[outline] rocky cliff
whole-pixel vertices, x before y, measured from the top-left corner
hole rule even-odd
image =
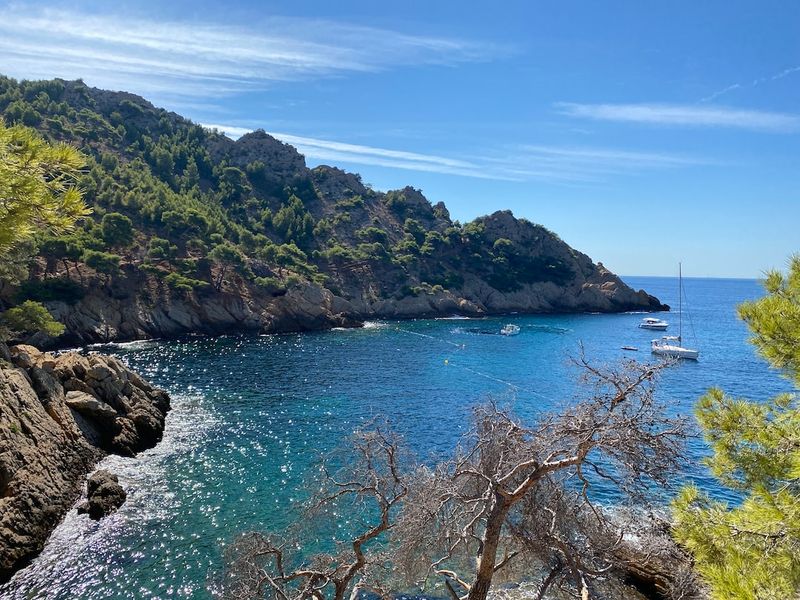
[[[662,310],[666,308],[644,291],[634,291],[603,267],[599,265],[564,285],[547,282],[527,284],[515,291],[501,292],[476,275],[466,276],[459,289],[445,289],[440,286],[423,285],[408,293],[383,296],[375,286],[363,288],[360,282],[346,283],[339,296],[325,287],[309,282],[302,282],[277,294],[268,293],[234,275],[220,291],[211,289],[189,294],[175,291],[152,277],[134,274],[118,283],[111,294],[103,287],[90,287],[79,302],[50,301],[46,304],[56,319],[66,324],[68,332],[59,342],[75,344],[178,336],[190,333],[220,334],[234,332],[258,332],[267,333],[327,329],[332,327],[357,326],[369,319],[392,318],[398,319],[458,315],[474,317],[510,313],[622,312],[632,310]],[[374,277],[367,265],[353,266],[350,277]],[[592,264],[589,258],[579,255],[575,260],[584,266]]]
[[[161,438],[169,402],[167,393],[154,388],[114,358],[95,354],[85,356],[71,351],[58,355],[40,352],[31,346],[15,346],[9,350],[0,343],[0,496],[0,581],[6,580],[40,551],[51,532],[79,497],[86,475],[102,457],[109,453],[131,456],[156,444]]]
[[[546,228],[502,210],[464,224],[452,219],[443,202],[433,203],[416,187],[377,192],[357,175],[326,165],[310,168],[297,149],[259,130],[245,135],[235,141],[130,94],[93,89],[78,81],[17,82],[0,76],[0,115],[8,122],[34,126],[46,138],[75,145],[85,154],[88,167],[78,183],[94,213],[74,232],[56,239],[41,236],[38,256],[19,285],[0,285],[0,309],[28,299],[43,302],[68,328],[60,344],[236,330],[283,331],[356,324],[364,319],[418,317],[452,314],[477,315],[510,312],[600,312],[667,309],[655,297],[630,288],[606,268],[571,247]]]

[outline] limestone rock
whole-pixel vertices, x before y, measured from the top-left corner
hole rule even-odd
[[[125,491],[119,483],[117,476],[106,470],[99,470],[91,475],[87,481],[87,501],[76,507],[79,514],[88,514],[91,519],[98,520],[114,512],[125,502],[127,495]]]
[[[90,419],[113,419],[117,416],[117,412],[110,406],[91,395],[85,392],[72,390],[67,392],[65,401],[68,406]]]
[[[16,366],[25,369],[29,368],[33,365],[36,358],[40,356],[41,352],[36,348],[32,346],[20,344],[12,347],[10,350],[11,358],[11,362]]]
[[[30,346],[15,346],[7,350],[12,362],[0,363],[0,581],[6,580],[40,551],[50,533],[78,498],[85,475],[107,452],[131,456],[161,440],[170,397],[130,371],[118,359],[97,355],[86,356],[73,352],[56,355],[41,352]],[[124,493],[107,481],[94,489],[100,509],[89,509],[92,514],[103,512],[118,504]]]

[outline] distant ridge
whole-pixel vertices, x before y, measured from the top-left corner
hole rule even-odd
[[[309,169],[297,149],[257,130],[234,141],[129,93],[92,89],[80,81],[18,81],[0,76],[0,113],[8,124],[20,123],[36,128],[48,138],[73,144],[87,154],[89,167],[80,184],[94,212],[79,231],[60,239],[39,239],[40,254],[21,286],[3,286],[0,301],[5,307],[27,298],[43,301],[69,329],[61,343],[124,340],[198,332],[217,333],[235,330],[284,331],[355,325],[366,318],[402,318],[457,314],[478,315],[511,312],[609,312],[669,309],[648,293],[631,289],[609,270],[567,245],[549,230],[503,210],[465,224],[451,220],[444,203],[432,204],[413,186],[386,192],[374,191],[356,175],[328,165]]]

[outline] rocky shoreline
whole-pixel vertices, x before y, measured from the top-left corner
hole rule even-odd
[[[92,286],[78,302],[49,301],[45,303],[55,318],[66,325],[67,333],[58,340],[34,338],[37,344],[50,347],[177,337],[189,334],[216,335],[235,332],[279,333],[329,329],[335,327],[360,327],[365,320],[428,318],[458,315],[472,317],[511,314],[539,314],[591,312],[614,313],[629,311],[664,311],[670,308],[643,290],[635,291],[600,264],[591,275],[564,286],[548,283],[526,285],[516,292],[501,293],[478,278],[467,278],[460,290],[431,289],[401,298],[378,298],[365,295],[357,289],[347,289],[339,296],[326,288],[310,283],[302,283],[278,295],[269,294],[239,279],[231,278],[223,289],[181,294],[130,267],[110,290],[104,286]]]
[[[161,441],[170,401],[166,392],[153,387],[115,358],[98,354],[84,355],[74,352],[55,354],[41,352],[32,346],[20,345],[9,348],[0,343],[0,582],[6,581],[40,552],[50,534],[79,498],[87,475],[102,458],[110,453],[131,457]],[[101,496],[116,496],[110,501],[109,508],[123,497],[111,478],[94,486]],[[99,508],[92,508],[91,516],[100,516]]]

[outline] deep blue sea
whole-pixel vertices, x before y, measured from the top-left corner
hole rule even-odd
[[[3,598],[209,598],[219,570],[222,547],[239,532],[255,529],[282,530],[294,517],[292,508],[302,495],[302,483],[310,465],[369,416],[384,412],[422,458],[451,450],[464,429],[470,406],[490,396],[510,403],[526,420],[569,402],[584,393],[575,383],[577,373],[569,360],[583,343],[587,357],[598,363],[612,363],[628,356],[650,361],[649,341],[659,333],[636,328],[642,314],[580,315],[514,316],[476,320],[447,319],[368,323],[364,329],[265,336],[235,336],[109,345],[95,349],[115,354],[174,397],[164,442],[135,459],[110,457],[101,465],[118,473],[130,496],[119,512],[97,523],[72,511],[52,537],[41,556],[0,591]],[[674,413],[689,414],[696,399],[711,386],[720,386],[731,394],[759,400],[791,387],[755,353],[747,341],[747,329],[735,316],[736,304],[762,295],[758,282],[750,280],[683,279],[690,310],[684,312],[684,344],[701,349],[700,361],[673,366],[659,381],[658,395]],[[700,439],[692,439],[684,474],[719,497],[727,497],[699,464],[706,449]],[[629,277],[625,280],[677,308],[678,279]],[[511,338],[497,335],[504,323],[519,324],[522,333]],[[663,315],[675,333],[679,316],[675,312]],[[638,346],[639,352],[622,351],[625,345]]]

